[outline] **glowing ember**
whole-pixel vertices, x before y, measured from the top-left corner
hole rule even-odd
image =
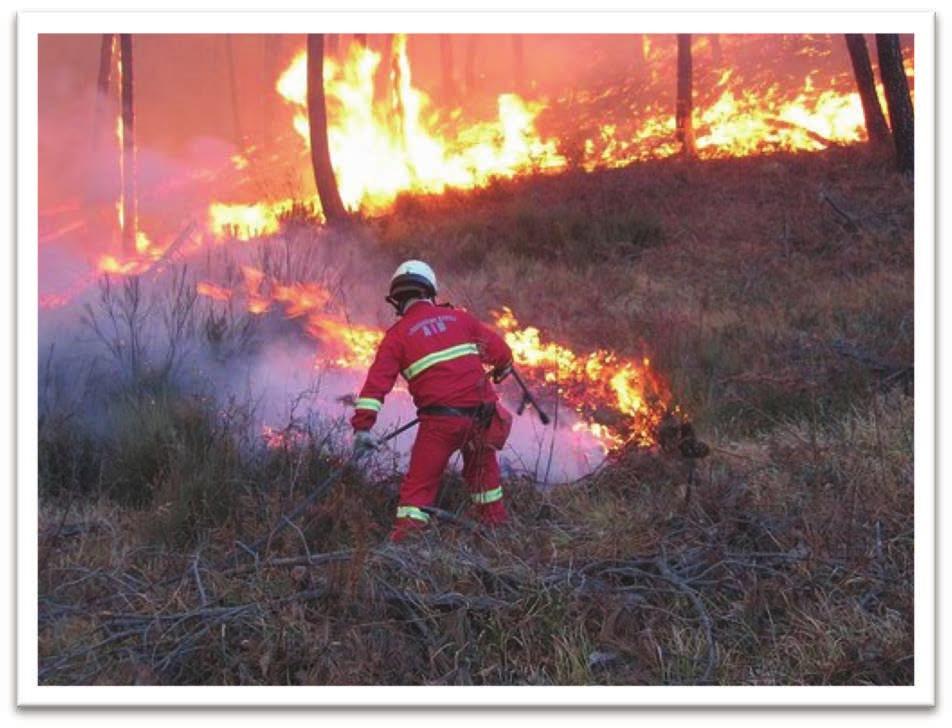
[[[307,440],[306,433],[300,431],[292,427],[287,427],[283,429],[276,429],[267,425],[263,425],[261,433],[261,438],[267,448],[272,449],[288,449],[305,444]]]
[[[101,272],[108,274],[128,276],[141,274],[147,271],[152,261],[137,259],[122,260],[112,255],[104,255],[99,260],[98,267]]]
[[[196,286],[196,292],[200,295],[211,298],[215,300],[224,302],[231,299],[232,292],[228,289],[206,281],[199,281]]]
[[[45,309],[54,309],[64,307],[70,300],[70,295],[50,293],[39,296],[39,307]]]

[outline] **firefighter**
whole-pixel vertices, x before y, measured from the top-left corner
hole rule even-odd
[[[512,419],[501,405],[489,378],[498,384],[512,371],[512,352],[502,337],[463,309],[436,303],[437,283],[434,271],[423,261],[409,260],[400,265],[392,277],[387,301],[395,308],[399,319],[385,334],[355,405],[351,422],[355,432],[354,445],[358,453],[377,448],[378,442],[370,432],[380,410],[398,375],[403,375],[418,412],[420,423],[407,472],[401,485],[396,518],[390,538],[395,543],[426,527],[430,517],[425,508],[435,503],[442,473],[454,451],[462,451],[464,476],[469,492],[473,518],[491,527],[507,521],[496,451],[503,446]],[[492,367],[488,379],[485,366]]]

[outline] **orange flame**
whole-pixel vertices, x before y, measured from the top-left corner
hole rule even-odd
[[[215,300],[224,302],[230,300],[232,296],[232,291],[223,287],[207,281],[201,281],[196,284],[196,292],[200,295],[211,298]]]
[[[656,431],[663,418],[672,410],[672,396],[664,379],[652,369],[649,358],[627,359],[605,349],[581,355],[565,345],[544,341],[537,327],[521,327],[511,309],[493,313],[495,322],[513,351],[515,361],[529,381],[556,388],[562,401],[567,402],[580,419],[574,428],[588,430],[608,451],[629,442],[645,446],[656,443]],[[341,312],[333,310],[333,298],[327,289],[314,282],[283,284],[253,266],[242,266],[242,291],[233,291],[206,281],[197,284],[199,294],[218,301],[230,301],[239,293],[244,294],[246,309],[253,314],[264,314],[280,303],[286,318],[302,320],[302,330],[322,345],[315,363],[360,371],[370,366],[385,333],[382,329],[350,322]]]
[[[306,433],[300,431],[290,426],[283,429],[276,429],[268,425],[263,425],[261,432],[261,438],[267,448],[272,450],[289,449],[306,443],[307,439]]]
[[[647,446],[655,443],[657,428],[672,406],[672,396],[664,379],[651,368],[649,359],[625,359],[610,351],[600,350],[582,355],[563,345],[553,342],[544,342],[538,328],[530,326],[522,328],[510,308],[504,307],[501,312],[493,312],[496,324],[504,333],[504,337],[513,352],[514,360],[530,379],[555,385],[562,399],[568,403],[583,420],[578,426],[587,429],[608,447],[617,447],[628,441]]]
[[[344,314],[331,309],[332,299],[331,292],[316,282],[282,283],[253,266],[241,266],[245,304],[249,314],[260,315],[269,312],[275,304],[280,304],[286,317],[290,319],[301,319],[303,331],[323,345],[318,363],[329,363],[342,368],[363,368],[370,365],[383,335],[382,330],[349,322]],[[197,294],[219,301],[231,301],[236,292],[207,281],[200,281],[196,287]]]
[[[405,34],[394,38],[394,57],[383,62],[393,62],[397,81],[390,104],[374,101],[374,76],[382,57],[374,51],[356,42],[350,46],[345,64],[328,57],[324,62],[324,83],[328,106],[328,142],[341,198],[348,209],[376,213],[387,209],[401,192],[439,193],[450,187],[465,189],[484,186],[497,177],[509,178],[528,171],[560,169],[567,164],[554,139],[542,140],[535,128],[535,119],[546,106],[540,102],[528,102],[513,93],[498,96],[498,119],[452,129],[431,104],[427,94],[413,86]],[[228,233],[241,240],[277,231],[280,218],[291,209],[292,200],[243,204],[212,203],[208,209],[212,230],[218,237]],[[307,110],[307,54],[301,49],[278,78],[275,90],[293,110],[292,124],[307,151],[310,137]],[[321,209],[317,198],[308,201],[315,210]]]

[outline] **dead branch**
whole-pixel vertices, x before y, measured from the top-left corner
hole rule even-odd
[[[665,557],[661,556],[655,562],[661,576],[681,591],[689,599],[698,615],[705,633],[708,646],[707,661],[703,672],[697,684],[708,684],[711,676],[716,666],[717,658],[716,644],[713,635],[713,627],[711,617],[696,591],[689,586],[686,581],[676,574],[669,565]]]

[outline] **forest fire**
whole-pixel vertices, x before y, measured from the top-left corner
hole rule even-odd
[[[808,152],[867,140],[865,109],[851,73],[824,68],[834,51],[816,36],[803,36],[803,45],[781,70],[770,65],[779,51],[768,37],[724,36],[717,53],[732,54],[735,62],[702,63],[687,122],[679,122],[673,108],[672,73],[682,74],[674,43],[642,37],[642,66],[626,80],[561,95],[503,89],[492,95],[494,113],[480,117],[443,94],[424,91],[411,64],[408,36],[395,33],[382,51],[356,39],[340,53],[322,53],[322,89],[326,102],[326,142],[334,188],[347,215],[385,215],[401,193],[434,194],[485,187],[495,180],[579,168],[589,172],[678,155],[703,159],[746,156],[776,152]],[[261,145],[244,142],[226,153],[220,173],[195,172],[208,188],[198,197],[205,229],[198,239],[164,234],[157,245],[146,232],[149,219],[139,220],[140,202],[127,199],[137,180],[127,179],[136,158],[126,100],[122,47],[114,37],[109,47],[114,87],[121,90],[123,112],[115,124],[119,180],[115,210],[124,252],[100,252],[95,270],[108,275],[138,276],[176,255],[189,255],[208,245],[250,241],[281,233],[284,220],[302,209],[310,216],[323,212],[312,174],[312,139],[307,49],[297,49],[270,78],[268,93],[286,133],[275,136],[272,159],[281,158],[298,171],[297,189],[283,195],[248,194],[249,182],[260,169]],[[535,327],[523,327],[506,307],[495,317],[530,380],[556,388],[586,429],[609,449],[627,442],[652,444],[661,419],[672,407],[671,392],[647,359],[628,359],[604,350],[580,354],[565,346],[544,341]],[[282,282],[247,264],[236,287],[201,280],[195,289],[201,297],[231,305],[238,297],[253,316],[279,311],[321,345],[320,363],[359,370],[369,365],[383,331],[354,322],[333,307],[329,291],[317,282]],[[68,294],[56,292],[42,296],[41,306],[62,307]],[[707,52],[714,36],[696,36],[695,45]],[[913,77],[910,59],[900,58],[907,79]],[[880,82],[872,89],[882,105],[885,93]],[[482,111],[491,108],[487,93]]]
[[[922,654],[919,556],[935,545],[917,516],[934,510],[918,456],[935,384],[922,371],[922,272],[934,259],[921,218],[936,176],[927,133],[934,117],[935,21],[931,13],[836,13],[832,25],[897,33],[784,33],[828,23],[815,13],[601,13],[451,13],[444,9],[400,16],[403,33],[381,32],[396,13],[143,14],[34,14],[18,23],[19,102],[17,394],[19,573],[21,703],[153,700],[160,687],[210,685],[215,695],[257,701],[250,684],[319,703],[338,685],[363,685],[390,701],[394,686],[547,685],[555,703],[573,698],[555,685],[618,687],[674,686],[676,702],[704,701],[712,686],[835,685],[851,705],[882,685],[872,701],[929,702],[931,642]],[[765,31],[733,34],[654,33],[700,23]],[[913,110],[914,58],[919,62],[919,106]]]
[[[529,101],[512,92],[497,96],[498,119],[466,125],[459,122],[460,110],[437,109],[427,94],[413,86],[405,35],[396,35],[391,60],[355,42],[342,62],[327,60],[324,67],[324,91],[332,102],[329,110],[328,142],[342,201],[347,209],[372,214],[386,212],[400,192],[439,193],[448,188],[465,189],[484,186],[494,179],[568,168],[569,164],[557,137],[542,137],[537,129],[537,117],[548,109],[548,117],[559,116],[546,99]],[[832,78],[825,89],[808,72],[800,85],[784,87],[779,82],[747,89],[730,69],[720,73],[709,96],[713,99],[693,109],[697,153],[700,158],[737,157],[780,151],[816,151],[832,145],[855,143],[865,139],[862,103],[849,78]],[[585,139],[582,166],[588,171],[678,154],[674,116],[661,103],[650,103],[638,113],[635,125],[599,124],[596,134]],[[208,208],[212,229],[218,236],[227,231],[239,240],[276,231],[292,200],[243,204],[214,203]],[[301,49],[276,81],[276,92],[294,111],[292,126],[307,150],[310,142],[307,108],[307,53]],[[392,83],[391,97],[381,100],[374,84],[381,64],[389,64]],[[321,204],[315,196],[308,204],[317,211]],[[571,122],[571,117],[553,122],[557,127]],[[660,88],[652,96],[664,96]]]
[[[325,54],[322,81],[327,104],[327,146],[341,203],[348,212],[374,216],[388,213],[399,194],[431,194],[484,187],[497,179],[563,171],[577,165],[588,172],[683,154],[673,107],[672,73],[677,65],[676,48],[663,37],[641,36],[641,59],[628,76],[561,95],[503,89],[493,96],[494,115],[481,116],[441,93],[424,90],[411,63],[411,37],[395,33],[383,49],[354,40],[339,54]],[[784,49],[766,36],[723,36],[716,46],[721,57],[708,62],[714,36],[695,36],[695,56],[700,55],[691,114],[693,156],[702,159],[746,156],[776,152],[808,152],[867,140],[863,104],[851,72],[837,69],[831,60],[838,54],[831,38],[803,35],[801,44],[781,60]],[[293,191],[276,196],[261,191],[262,155],[267,144],[243,142],[226,154],[217,171],[194,171],[203,186],[189,200],[204,227],[204,242],[248,241],[280,232],[283,219],[299,210],[318,215],[323,209],[310,177],[307,49],[299,48],[271,78],[269,91],[277,122],[288,131],[272,139],[268,159],[280,158],[297,179]],[[141,138],[129,138],[132,127],[125,103],[113,126],[117,175],[114,202],[116,221],[108,251],[99,241],[95,257],[99,271],[121,275],[140,274],[161,260],[176,234],[157,230],[168,222],[142,213],[140,198],[146,190],[134,171]],[[123,46],[114,35],[108,44],[108,94],[124,98]],[[915,80],[911,56],[903,58],[906,79]],[[880,106],[886,106],[882,83],[874,83]],[[164,180],[163,187],[175,188],[175,180]],[[151,195],[164,194],[153,182]]]
[[[329,364],[344,368],[366,368],[372,361],[376,348],[383,336],[383,330],[350,322],[344,312],[334,311],[329,305],[332,298],[331,293],[322,285],[313,282],[284,284],[255,267],[244,264],[241,268],[242,282],[233,289],[208,281],[198,281],[195,291],[201,296],[219,302],[229,302],[240,298],[249,314],[262,315],[279,309],[288,320],[300,320],[304,332],[321,344],[321,353],[314,365]]]
[[[527,377],[541,384],[552,385],[581,419],[575,427],[587,429],[610,450],[629,442],[642,446],[656,444],[657,430],[665,416],[672,411],[672,396],[663,377],[652,369],[649,359],[626,359],[611,351],[601,350],[582,355],[563,345],[543,341],[540,331],[534,326],[521,327],[511,309],[505,307],[500,311],[494,312],[495,324],[501,330],[514,355],[514,360]]]
[[[342,201],[348,210],[373,214],[386,211],[400,192],[439,193],[449,187],[465,189],[486,185],[493,178],[509,178],[525,172],[563,168],[565,164],[554,139],[541,140],[533,124],[544,103],[526,101],[512,93],[498,96],[498,120],[457,126],[441,116],[426,93],[413,86],[405,35],[396,35],[390,60],[361,44],[352,44],[343,63],[328,59],[324,63],[324,92],[333,102],[329,110],[328,141]],[[292,205],[291,199],[245,205],[216,202],[209,207],[211,226],[216,235],[228,231],[240,240],[276,231],[281,217]],[[292,125],[307,150],[310,140],[307,104],[307,52],[301,49],[277,80],[275,87],[282,100],[294,110]],[[392,84],[389,98],[381,99],[374,83],[381,63],[388,63]],[[307,201],[314,210],[321,209],[318,198]]]
[[[821,91],[814,89],[810,75],[804,80],[803,89],[793,99],[786,98],[779,84],[773,84],[761,92],[751,90],[741,91],[730,86],[731,72],[726,72],[717,84],[722,91],[710,105],[694,110],[695,142],[698,156],[703,159],[738,157],[775,152],[818,151],[833,145],[857,143],[865,140],[863,109],[858,93],[831,88]],[[603,167],[620,167],[639,161],[668,157],[678,154],[681,147],[674,141],[675,121],[671,114],[660,112],[648,115],[627,137],[613,124],[600,125],[598,136],[586,139],[583,166],[588,172]]]
[[[569,347],[543,339],[538,327],[520,325],[512,310],[507,307],[493,314],[495,324],[513,350],[514,360],[526,378],[537,386],[555,390],[579,420],[572,427],[590,433],[608,452],[628,443],[649,447],[657,442],[657,429],[666,415],[672,411],[672,396],[663,377],[652,369],[648,359],[625,358],[607,349],[579,355]],[[380,328],[351,323],[343,313],[333,310],[331,292],[317,283],[283,284],[252,266],[242,266],[242,284],[233,290],[204,280],[196,284],[199,295],[218,302],[230,302],[241,298],[248,313],[261,315],[279,309],[287,319],[300,320],[303,331],[321,345],[314,362],[315,367],[333,366],[362,373],[371,363],[384,333]]]

